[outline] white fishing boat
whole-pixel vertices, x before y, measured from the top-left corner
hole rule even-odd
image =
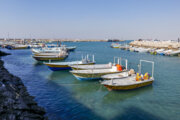
[[[139,50],[139,48],[138,47],[134,47],[134,52],[138,52]]]
[[[71,69],[71,65],[84,65],[95,64],[94,55],[92,56],[92,60],[89,59],[89,55],[85,56],[87,57],[82,57],[82,60],[78,61],[64,62],[51,62],[43,63],[46,65],[53,71],[66,70],[67,70]]]
[[[143,53],[150,51],[149,50],[151,49],[147,48],[143,48],[141,47],[135,50],[138,52]]]
[[[141,87],[148,86],[146,85],[151,85],[153,83],[154,79],[153,75],[154,73],[154,62],[150,61],[142,60],[140,60],[140,68],[139,72],[141,73],[141,69],[142,65],[141,67],[142,62],[147,62],[152,64],[152,76],[150,77],[151,76],[147,73],[146,72],[144,76],[142,75],[140,75],[140,77],[138,72],[137,75],[133,75],[126,77],[122,77],[120,76],[118,80],[117,78],[118,76],[115,77],[116,79],[107,80],[101,81],[101,84],[105,86],[108,90],[128,90],[135,89]]]
[[[87,65],[71,65],[71,68],[74,70],[85,70],[100,69],[111,69],[113,65],[118,64],[122,64],[120,63],[121,59],[122,58],[116,57],[114,57],[114,63],[110,62],[106,64],[101,64]]]
[[[108,69],[112,68],[113,63],[112,65],[111,61],[109,64],[101,64],[87,65],[71,65],[71,68],[75,70],[86,70],[99,69]]]
[[[163,52],[165,54],[163,55],[168,55],[172,52],[174,51],[170,49],[171,50],[167,50]]]
[[[112,43],[111,46],[113,48],[120,48],[121,44],[117,43]]]
[[[39,49],[34,49],[33,47],[32,52],[35,53],[55,53],[59,52],[62,48],[67,49],[67,51],[71,51],[75,49],[76,47],[77,46],[67,47],[63,46],[61,47],[53,47],[51,48],[47,47]]]
[[[28,45],[16,44],[15,44],[11,46],[11,49],[27,49],[28,47]]]
[[[129,47],[129,51],[134,52],[135,48],[136,47]]]
[[[68,58],[68,54],[67,51],[62,48],[59,52],[60,53],[42,53],[34,54],[32,57],[38,61],[47,61],[52,60],[53,61],[62,60],[66,58],[67,56]]]
[[[173,56],[179,56],[180,54],[180,50],[177,50],[173,51],[166,53],[166,55]]]
[[[113,65],[110,69],[97,69],[81,70],[77,70],[69,71],[79,80],[90,80],[97,79],[101,79],[101,76],[108,74],[117,73],[119,73],[127,71],[127,60],[125,60],[126,62],[126,67],[122,67],[122,65],[118,64],[117,65]]]
[[[157,54],[161,55],[165,55],[164,54],[165,49],[158,49],[156,50]]]
[[[149,53],[153,55],[157,55],[156,48],[151,48],[149,51]]]

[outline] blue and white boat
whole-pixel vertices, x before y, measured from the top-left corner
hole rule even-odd
[[[95,64],[94,55],[92,56],[92,60],[89,59],[88,54],[84,59],[82,56],[82,60],[78,61],[64,62],[53,62],[43,63],[46,65],[53,71],[68,70],[72,69],[71,66],[74,65],[86,65]]]

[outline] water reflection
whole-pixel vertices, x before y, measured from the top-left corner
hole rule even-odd
[[[103,102],[106,103],[114,103],[126,100],[133,97],[137,96],[143,93],[144,94],[146,92],[153,90],[153,86],[151,85],[152,86],[148,86],[141,88],[139,88],[135,90],[121,91],[111,91],[106,94],[103,98]]]

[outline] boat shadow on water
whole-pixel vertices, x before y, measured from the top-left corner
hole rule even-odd
[[[32,65],[36,66],[39,66],[44,65],[43,62],[35,61],[36,62]]]
[[[149,112],[137,107],[133,106],[128,106],[130,107],[125,108],[124,112],[118,116],[116,116],[111,120],[163,120],[163,119],[157,116],[152,114],[153,113],[149,113]]]
[[[52,71],[52,72],[48,77],[49,80],[60,80],[64,79],[68,77],[70,77],[71,73],[69,73],[69,70],[65,70],[61,71]]]
[[[135,90],[118,91],[111,91],[106,94],[103,98],[103,102],[107,104],[108,103],[113,103],[123,101],[136,96],[142,94],[146,93],[144,92],[148,92],[152,90],[153,90],[153,86],[151,85],[144,87],[135,89]]]

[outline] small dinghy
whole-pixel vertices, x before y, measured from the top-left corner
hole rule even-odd
[[[88,54],[84,59],[83,56],[81,61],[64,62],[55,62],[43,63],[46,65],[53,71],[66,70],[67,70],[71,69],[71,65],[83,65],[94,64],[95,63],[94,58],[94,54],[92,57],[93,60],[90,60]]]
[[[140,60],[140,73],[141,71],[141,63],[144,62],[152,63],[152,77],[149,77],[151,76],[147,73],[144,74],[144,77],[143,75],[139,75],[139,73],[136,74],[138,75],[133,75],[126,77],[122,78],[124,77],[119,77],[119,80],[117,76],[111,77],[113,79],[109,80],[106,80],[101,82],[101,84],[105,86],[108,90],[129,90],[145,86],[150,85],[153,83],[154,79],[153,75],[154,73],[154,62],[150,61],[142,60]]]
[[[69,71],[79,80],[90,80],[97,79],[101,79],[101,76],[108,74],[117,73],[119,73],[127,71],[127,59],[126,62],[126,68],[119,64],[114,65],[109,69],[97,69],[81,70],[77,70]]]

